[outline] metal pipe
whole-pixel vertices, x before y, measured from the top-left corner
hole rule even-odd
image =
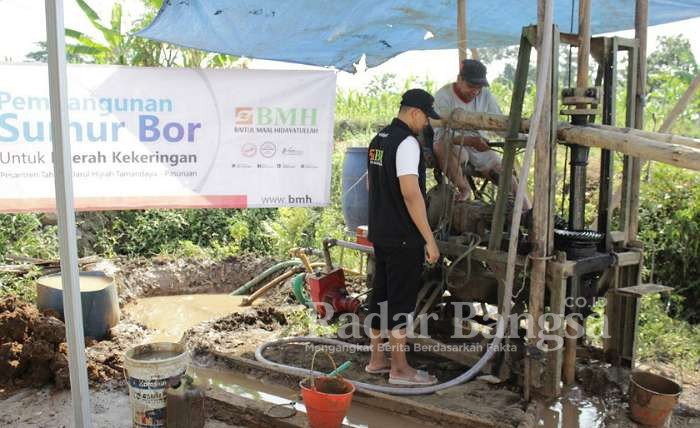
[[[77,428],[92,427],[91,412],[83,324],[77,257],[76,230],[73,196],[71,150],[68,130],[67,79],[65,45],[64,14],[63,0],[45,0],[47,43],[48,77],[50,101],[52,147],[55,160],[53,165],[58,226],[61,272],[63,287],[63,303],[65,310],[65,326],[68,349],[68,361],[73,413],[73,423]]]

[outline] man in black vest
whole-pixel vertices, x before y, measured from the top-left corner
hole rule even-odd
[[[439,257],[439,251],[427,219],[425,197],[425,167],[417,137],[428,123],[428,118],[440,119],[432,106],[434,99],[428,92],[420,89],[412,89],[403,94],[398,117],[376,135],[370,144],[368,152],[369,220],[368,238],[374,245],[376,265],[372,294],[370,298],[369,308],[372,333],[371,339],[372,349],[370,361],[365,369],[369,374],[389,373],[389,383],[399,385],[430,385],[438,382],[434,376],[410,366],[406,358],[406,325],[408,316],[414,312],[424,262],[435,263]],[[389,364],[381,348],[383,331],[388,333],[392,359]],[[399,324],[403,316],[406,323]]]

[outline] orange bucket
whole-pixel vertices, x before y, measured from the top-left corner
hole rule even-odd
[[[331,377],[327,376],[322,376],[314,378],[310,377],[300,381],[301,394],[305,405],[310,428],[337,428],[342,426],[342,422],[346,415],[350,407],[355,389],[354,385],[340,376]],[[314,363],[317,351],[315,352],[312,361],[312,371]],[[335,368],[335,363],[331,357],[326,353],[333,363]]]

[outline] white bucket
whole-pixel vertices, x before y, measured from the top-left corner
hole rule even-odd
[[[189,360],[189,355],[181,344],[176,343],[163,342],[140,345],[129,349],[125,354],[125,374],[129,389],[133,426],[139,428],[154,428],[166,427],[166,396],[164,391],[170,379],[175,378],[179,379],[185,373]]]

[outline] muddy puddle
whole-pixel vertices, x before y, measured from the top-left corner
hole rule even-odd
[[[553,401],[548,402],[540,415],[537,426],[548,428],[596,428],[606,426],[605,422],[607,414],[604,403],[597,397],[589,396],[577,387],[575,387],[563,393],[561,397]]]
[[[127,304],[124,308],[124,312],[130,315],[131,319],[146,326],[155,331],[149,340],[154,341],[160,341],[179,342],[184,332],[198,324],[220,318],[233,313],[243,312],[252,306],[242,306],[242,301],[245,296],[234,296],[227,294],[191,294],[185,295],[148,297],[137,299]],[[262,299],[254,301],[253,306],[258,305],[264,301]]]
[[[272,408],[276,404],[285,404],[297,399],[297,392],[279,385],[264,383],[257,379],[253,379],[234,372],[208,368],[190,367],[196,384],[206,388],[215,388],[221,391],[252,399],[270,403],[270,415],[288,415],[289,411],[281,407]],[[382,427],[421,428],[425,425],[412,420],[375,409],[359,403],[353,402],[343,424],[353,427]],[[305,413],[306,409],[302,401],[294,406],[297,412]]]

